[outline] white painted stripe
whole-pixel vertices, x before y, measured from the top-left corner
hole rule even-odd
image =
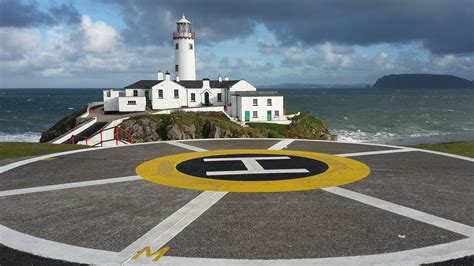
[[[425,263],[431,263],[449,260],[455,258],[459,258],[473,254],[474,239],[468,238],[448,243],[414,249],[390,253],[386,253],[371,255],[338,257],[318,258],[288,259],[253,260],[239,259],[200,258],[184,257],[165,256],[160,259],[160,265],[191,265],[195,266],[208,265],[218,266],[223,265],[294,265],[302,266],[321,265],[417,265]]]
[[[386,150],[378,151],[374,151],[362,152],[352,153],[338,154],[335,156],[346,157],[365,156],[372,155],[377,155],[386,154],[399,153],[417,151],[414,149],[408,148],[404,148],[402,149]]]
[[[193,151],[201,152],[202,151],[206,151],[208,150],[204,149],[194,146],[183,143],[176,141],[169,141],[165,143],[172,145],[186,149]]]
[[[400,205],[352,191],[338,187],[331,187],[327,188],[322,188],[322,190],[347,198],[381,209],[419,221],[456,233],[469,237],[474,237],[474,227],[463,224],[443,218],[419,211]]]
[[[36,255],[48,258],[51,258],[80,263],[95,264],[118,262],[118,253],[109,251],[93,249],[69,245],[39,238],[13,230],[0,224],[0,238],[2,244],[11,248],[19,250]]]
[[[226,192],[217,192],[205,191],[178,210],[136,241],[119,253],[124,258],[124,262],[130,261],[131,257],[144,248],[148,246],[151,250],[156,251],[163,247],[168,242],[190,224],[227,194]],[[139,262],[137,259],[131,262]]]
[[[105,179],[77,182],[61,184],[45,186],[17,189],[2,191],[0,191],[0,197],[16,195],[33,193],[51,191],[58,190],[75,188],[93,186],[107,184],[117,183],[131,181],[139,180],[143,179],[139,176],[128,176],[124,177],[110,178]]]
[[[267,149],[270,150],[281,150],[285,148],[294,141],[296,140],[294,139],[283,139],[269,148]]]
[[[241,157],[221,158],[205,158],[204,161],[207,162],[226,161],[240,161],[253,160],[251,161],[258,160],[286,160],[291,158],[287,156],[279,156],[271,157],[267,157],[261,156],[263,157]]]
[[[207,177],[208,176],[229,175],[241,175],[262,174],[277,174],[298,173],[306,173],[310,172],[306,169],[271,169],[267,170],[253,170],[255,171],[245,170],[225,171],[214,171],[206,172]]]

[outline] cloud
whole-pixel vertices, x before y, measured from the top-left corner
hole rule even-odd
[[[11,27],[0,27],[0,40],[2,40],[0,43],[0,60],[16,60],[24,58],[28,53],[36,48],[40,40],[39,32],[35,29],[19,29]]]
[[[127,28],[124,33],[128,40],[137,44],[159,44],[169,40],[169,32],[177,18],[184,12],[192,19],[200,41],[207,43],[219,42],[223,40],[242,37],[252,34],[257,23],[263,23],[285,47],[297,44],[313,45],[329,42],[347,45],[359,45],[366,46],[382,43],[407,43],[418,41],[427,49],[439,54],[474,52],[474,2],[470,0],[447,1],[439,0],[403,0],[395,1],[361,0],[357,1],[343,0],[304,0],[294,1],[280,0],[234,1],[211,0],[189,1],[180,0],[166,1],[145,0],[141,1],[125,0],[103,0],[104,2],[117,4],[121,9]]]
[[[94,21],[89,16],[83,15],[80,23],[71,27],[54,26],[47,31],[46,37],[42,40],[38,30],[29,28],[0,27],[0,38],[6,42],[0,42],[0,79],[2,87],[13,86],[26,86],[35,87],[56,84],[55,87],[112,86],[122,86],[136,79],[152,79],[159,66],[171,66],[173,55],[171,47],[167,46],[150,46],[130,47],[125,44],[115,29],[103,21]]]
[[[50,8],[45,12],[40,11],[36,3],[31,1],[29,4],[23,4],[22,1],[14,0],[0,0],[0,27],[34,27],[44,25],[55,25],[63,23],[66,24],[75,24],[80,22],[81,17],[78,11],[70,4],[62,4],[58,6],[54,6]]]
[[[118,35],[114,28],[108,25],[102,21],[93,22],[89,16],[83,16],[81,23],[77,30],[72,37],[71,42],[76,45],[85,52],[98,53],[102,53],[114,50],[117,44],[118,39]]]

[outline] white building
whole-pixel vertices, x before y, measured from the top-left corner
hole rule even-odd
[[[142,112],[148,110],[155,111],[185,109],[194,109],[202,111],[209,107],[220,107],[230,116],[242,121],[270,121],[287,120],[283,115],[283,97],[274,92],[258,92],[253,85],[244,80],[230,80],[226,76],[223,80],[219,75],[217,80],[202,79],[196,81],[195,60],[195,48],[194,44],[195,34],[192,30],[192,24],[184,17],[177,22],[177,31],[173,33],[175,56],[175,77],[173,81],[168,71],[165,75],[159,70],[156,80],[140,80],[126,87],[122,90],[103,90],[104,109],[105,113]]]

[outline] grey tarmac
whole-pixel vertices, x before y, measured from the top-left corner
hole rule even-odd
[[[473,242],[469,235],[450,231],[448,226],[436,226],[403,215],[396,210],[376,207],[332,193],[329,189],[271,193],[231,193],[223,194],[207,205],[192,219],[189,215],[189,205],[202,191],[169,187],[139,179],[116,183],[108,183],[108,179],[120,178],[136,175],[135,168],[145,161],[169,155],[194,152],[188,148],[192,146],[199,150],[265,149],[269,148],[306,151],[331,154],[340,154],[366,164],[371,170],[370,176],[340,188],[364,195],[460,224],[468,231],[474,226],[474,160],[414,150],[400,150],[404,147],[320,141],[269,139],[180,140],[181,146],[163,142],[76,151],[59,156],[54,155],[10,169],[0,174],[0,191],[84,182],[81,186],[14,195],[0,196],[0,244],[4,246],[0,255],[0,262],[9,261],[11,255],[31,254],[78,263],[109,262],[114,263],[133,262],[121,252],[145,235],[153,252],[160,248],[150,244],[161,235],[150,235],[153,227],[169,228],[167,234],[170,240],[165,244],[169,249],[159,262],[166,264],[189,264],[204,265],[211,262],[217,264],[312,264],[388,262],[404,264],[403,255],[415,264],[426,263],[472,255],[474,251],[467,250]],[[103,184],[87,184],[95,180],[105,180]],[[8,164],[0,162],[0,169],[7,169]],[[8,248],[19,249],[21,253],[9,252]],[[173,216],[176,224],[165,224]],[[24,246],[14,238],[25,240]],[[188,219],[188,223],[179,222],[181,218]]]

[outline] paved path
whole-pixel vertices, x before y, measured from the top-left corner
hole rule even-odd
[[[175,141],[76,151],[30,158],[0,167],[0,244],[32,254],[54,259],[83,263],[148,263],[156,261],[166,265],[187,264],[201,265],[256,264],[274,265],[355,264],[416,264],[447,260],[474,254],[474,159],[394,146],[353,144],[317,141],[262,139],[205,140]],[[371,170],[367,177],[342,185],[309,190],[265,193],[253,192],[204,191],[165,186],[145,180],[136,174],[136,167],[147,161],[172,155],[178,159],[184,153],[236,149],[251,149],[250,157],[282,150],[289,158],[278,157],[279,163],[270,164],[271,158],[257,160],[238,157],[231,159],[205,159],[210,162],[227,163],[222,171],[237,167],[240,174],[251,170],[255,179],[262,171],[284,167],[292,155],[290,150],[296,151],[327,154],[364,164]]]

